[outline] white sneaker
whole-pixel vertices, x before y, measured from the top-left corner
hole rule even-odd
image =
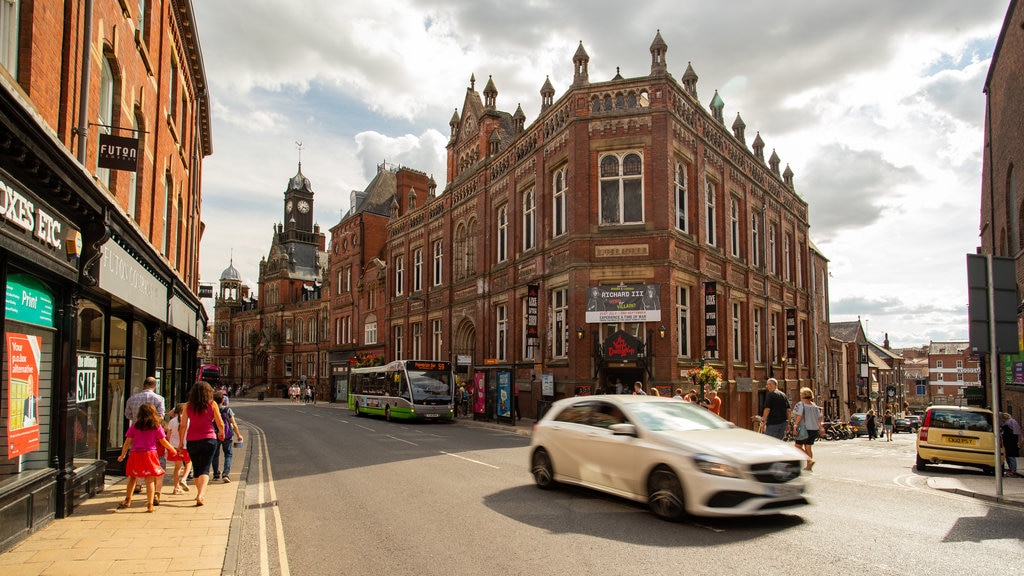
[[[179,485],[180,489],[186,492],[188,492],[190,489],[186,482],[184,481],[179,481]]]
[[[230,476],[224,475],[222,478],[223,483],[230,483],[231,481],[229,477]]]

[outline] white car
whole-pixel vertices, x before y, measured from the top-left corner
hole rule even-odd
[[[800,475],[808,457],[802,451],[775,438],[738,427],[697,405],[661,397],[616,395],[572,397],[557,401],[534,428],[530,453],[531,472],[538,487],[548,489],[560,483],[583,486],[647,504],[655,515],[674,522],[687,514],[698,516],[742,516],[772,514],[781,510],[808,504]]]

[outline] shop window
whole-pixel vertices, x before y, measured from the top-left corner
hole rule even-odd
[[[127,397],[125,393],[128,325],[122,318],[113,317],[110,322],[108,368],[108,377],[105,389],[106,395],[104,400],[108,417],[107,428],[106,449],[116,449],[121,446],[125,430],[124,405]]]
[[[75,392],[76,410],[73,424],[74,450],[74,458],[93,460],[101,458],[100,447],[100,409],[103,398],[103,378],[105,359],[103,354],[105,315],[96,305],[88,301],[82,301],[79,306],[78,319],[78,330],[76,343],[77,353],[77,379]]]

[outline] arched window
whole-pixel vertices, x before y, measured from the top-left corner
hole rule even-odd
[[[638,152],[607,153],[599,159],[600,189],[600,224],[605,225],[643,223],[644,219],[643,164],[642,156]]]

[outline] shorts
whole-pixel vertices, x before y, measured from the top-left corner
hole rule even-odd
[[[813,445],[815,441],[819,434],[819,429],[807,429],[807,438],[802,440],[795,440],[796,445]]]
[[[187,442],[187,450],[191,458],[193,466],[193,477],[205,475],[209,475],[214,455],[218,447],[218,441],[211,438],[209,439],[192,440]]]

